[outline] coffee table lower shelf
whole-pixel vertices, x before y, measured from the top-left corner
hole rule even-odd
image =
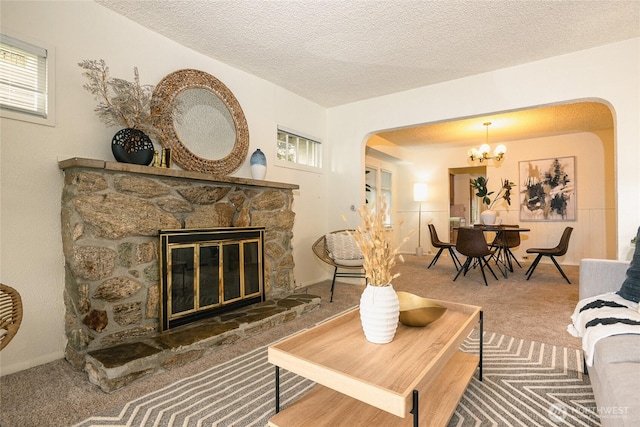
[[[323,386],[317,384],[311,391],[271,418],[268,425],[274,427],[309,426],[329,426],[333,427],[342,425],[353,426],[412,426],[414,422],[413,417],[410,413],[404,419]],[[424,390],[418,390],[419,408],[419,426],[446,426],[479,365],[479,356],[458,351],[453,356],[434,381]]]

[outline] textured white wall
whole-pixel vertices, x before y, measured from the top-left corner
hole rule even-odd
[[[113,76],[133,80],[133,66],[138,67],[142,84],[156,84],[166,75],[181,68],[196,68],[207,72],[218,78],[234,93],[246,115],[250,136],[249,154],[259,147],[265,153],[270,164],[266,180],[300,184],[300,189],[294,192],[294,208],[296,215],[293,246],[297,281],[311,284],[326,276],[326,270],[312,258],[310,247],[319,230],[326,228],[325,208],[326,173],[310,173],[273,166],[277,124],[325,139],[326,111],[319,106],[258,78],[196,53],[150,31],[92,2],[2,2],[1,31],[45,41],[56,48],[57,126],[51,127],[2,118],[0,150],[0,237],[0,281],[18,289],[24,299],[24,320],[16,337],[0,355],[0,374],[6,374],[63,357],[64,343],[64,263],[61,244],[60,219],[60,202],[63,176],[57,165],[58,160],[74,157],[114,160],[110,147],[111,139],[119,128],[106,128],[93,112],[95,101],[82,87],[85,80],[77,63],[84,59],[105,59]],[[247,178],[251,176],[248,159],[234,175]]]

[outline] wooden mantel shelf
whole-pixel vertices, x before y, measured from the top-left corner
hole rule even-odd
[[[299,189],[299,185],[237,177],[225,176],[216,176],[204,173],[182,170],[139,165],[94,159],[74,158],[59,161],[59,168],[63,170],[74,168],[101,169],[109,171],[124,172],[146,175],[171,177],[197,180],[220,183],[283,189]]]

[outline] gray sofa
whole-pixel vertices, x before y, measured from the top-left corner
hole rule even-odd
[[[597,405],[597,410],[600,416],[602,425],[606,427],[613,426],[635,427],[640,426],[640,335],[626,334],[607,337],[600,340],[595,344],[593,364],[588,369]],[[580,267],[579,298],[582,299],[599,295],[604,293],[618,291],[625,278],[629,262],[623,261],[592,259],[582,259]]]

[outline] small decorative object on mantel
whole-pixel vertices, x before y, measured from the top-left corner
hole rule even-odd
[[[153,166],[157,168],[171,168],[172,163],[171,160],[171,149],[166,148],[161,151],[155,150],[154,153],[154,157]]]
[[[166,120],[165,115],[170,115],[172,110],[168,109],[162,112],[151,114],[150,103],[154,87],[150,85],[140,85],[138,70],[134,67],[134,82],[109,77],[109,70],[104,60],[84,60],[77,64],[86,71],[82,74],[89,80],[83,87],[93,95],[98,102],[98,106],[94,110],[102,122],[108,126],[118,125],[124,128],[114,136],[112,143],[112,151],[116,160],[120,162],[148,165],[153,161],[154,155],[153,145],[149,136],[157,138],[159,134],[155,124],[160,120]]]
[[[171,153],[171,149],[165,147],[162,151],[162,157],[161,166],[165,168],[171,168],[172,164]]]
[[[250,158],[250,163],[252,178],[259,180],[263,180],[266,174],[267,163],[265,154],[258,148],[255,152],[253,152]]]
[[[486,209],[480,213],[481,223],[487,225],[492,225],[496,224],[497,213],[492,208],[498,200],[505,200],[510,207],[510,197],[512,188],[515,184],[507,179],[501,180],[502,186],[492,201],[489,196],[495,193],[492,191],[488,191],[487,185],[488,181],[485,177],[481,176],[470,181],[471,186],[476,192],[476,196],[481,198],[483,203],[487,205]]]
[[[360,300],[360,316],[365,338],[372,343],[381,344],[391,342],[396,332],[399,316],[399,300],[391,282],[398,274],[392,275],[391,271],[395,264],[398,255],[399,247],[393,250],[389,238],[390,231],[385,224],[387,208],[385,198],[378,198],[373,209],[366,205],[358,210],[362,223],[353,233],[355,241],[363,255],[363,266],[367,280],[367,284]],[[408,241],[407,236],[402,243]]]

